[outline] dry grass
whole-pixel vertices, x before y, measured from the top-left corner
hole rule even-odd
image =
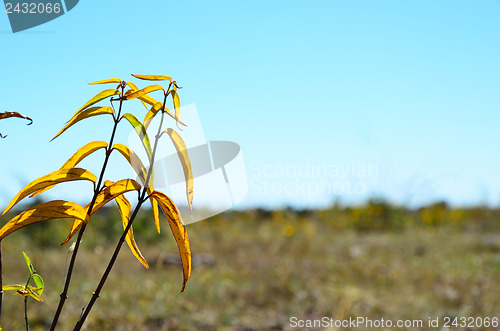
[[[194,258],[202,259],[202,263],[195,265],[184,294],[179,293],[182,281],[182,272],[179,266],[164,265],[160,262],[178,253],[172,239],[162,240],[171,233],[165,227],[159,241],[154,241],[149,234],[138,235],[138,244],[153,268],[145,270],[125,247],[86,325],[86,330],[290,330],[289,317],[295,316],[301,319],[315,319],[326,316],[340,319],[361,316],[373,319],[423,319],[448,316],[499,316],[500,298],[497,291],[500,275],[500,253],[495,246],[484,243],[485,230],[448,224],[434,227],[414,226],[398,231],[355,231],[351,229],[339,229],[334,220],[308,215],[297,216],[284,213],[268,215],[269,219],[257,219],[255,213],[230,214],[190,225],[188,229]],[[25,235],[17,233],[3,240],[4,283],[22,282],[27,276],[21,251],[26,251],[46,283],[43,304],[30,302],[29,310],[32,330],[46,330],[50,324],[62,286],[67,248],[58,246],[57,241],[63,239],[55,227],[56,238],[52,244],[42,248],[31,245]],[[102,246],[90,238],[82,243],[85,249],[79,257],[67,304],[67,310],[63,312],[59,330],[70,330],[93,291],[112,251],[111,242]],[[22,330],[24,326],[22,299],[5,293],[2,320],[3,330]]]

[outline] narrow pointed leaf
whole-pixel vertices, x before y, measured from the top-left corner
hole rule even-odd
[[[113,83],[121,83],[121,79],[117,78],[111,78],[109,79],[101,80],[89,83],[87,84],[90,85],[102,84]]]
[[[147,190],[148,196],[154,191],[153,184],[153,176],[151,176],[148,184],[146,185],[145,181],[147,176],[147,171],[142,162],[135,152],[126,146],[122,144],[114,144],[113,149],[118,151],[122,154],[132,167]],[[158,204],[151,196],[150,200],[152,208],[155,225],[159,234],[160,232],[159,213]]]
[[[175,117],[177,126],[179,129],[179,122],[180,106],[180,102],[178,94],[176,90],[175,89],[171,91],[171,93],[173,100],[175,111]]]
[[[131,82],[127,82],[127,84],[132,90],[133,91],[137,91],[139,90],[137,86],[133,83]],[[142,100],[142,98],[139,98],[144,106],[145,106],[146,109],[148,109],[148,107],[145,102],[145,101]]]
[[[24,287],[24,285],[18,284],[14,284],[12,285],[4,285],[2,288],[3,291],[15,290],[16,291]]]
[[[94,213],[110,201],[123,194],[127,192],[135,190],[139,191],[142,187],[137,182],[131,179],[124,179],[110,185],[101,191],[96,198],[92,211],[91,210],[90,215],[94,214]],[[63,245],[67,243],[74,235],[80,228],[83,224],[81,220],[75,219],[72,226],[70,232],[64,242],[60,243]],[[86,213],[91,204],[87,204],[84,209],[85,209]]]
[[[146,269],[149,269],[149,266],[146,260],[140,251],[138,247],[134,238],[132,226],[130,228],[126,235],[126,241],[133,254]],[[127,226],[130,219],[130,215],[131,205],[124,195],[119,195],[115,200],[119,208],[121,215],[124,230]]]
[[[148,106],[147,108],[146,103],[152,106],[156,104],[158,101],[149,95],[147,94],[137,98],[143,103],[147,110],[148,108]]]
[[[121,92],[117,89],[106,89],[97,94],[80,108],[78,111],[82,111],[96,103],[114,95],[119,95],[120,93]]]
[[[150,123],[156,115],[162,108],[163,107],[163,103],[157,102],[149,111],[144,119],[143,124],[147,130]],[[169,109],[165,107],[164,112],[168,115],[174,119],[179,123],[185,126],[187,126],[186,124],[181,121],[177,118],[175,116]]]
[[[170,137],[176,149],[183,168],[184,173],[186,182],[186,194],[191,213],[192,213],[193,188],[193,175],[191,165],[186,146],[180,135],[173,129],[170,128],[165,131]]]
[[[31,125],[33,121],[32,119],[17,112],[9,112],[8,111],[0,113],[0,119],[12,118],[12,117],[16,118],[20,118],[25,119],[30,121],[31,122],[27,125]]]
[[[159,204],[166,217],[173,235],[178,247],[183,267],[184,281],[180,292],[183,292],[187,281],[189,280],[191,271],[191,254],[187,232],[184,225],[179,211],[170,198],[161,192],[155,191],[152,194]]]
[[[143,122],[144,127],[147,129],[150,123],[158,112],[159,111],[162,109],[163,105],[164,104],[160,102],[156,102],[158,103],[154,104],[146,115]]]
[[[154,223],[158,233],[160,233],[160,228],[159,211],[158,204],[156,200],[152,197],[149,198],[152,207]],[[148,195],[150,195],[152,194],[154,190],[152,187],[148,187],[147,190]]]
[[[59,136],[64,132],[70,127],[80,121],[87,118],[99,115],[108,114],[112,115],[114,110],[110,107],[92,107],[85,110],[80,110],[72,117],[58,134],[51,139],[53,140],[55,139]]]
[[[145,80],[156,81],[160,81],[165,80],[172,81],[172,78],[168,76],[162,75],[141,75],[133,74],[131,75],[139,79]]]
[[[36,300],[40,302],[44,302],[43,301],[35,291],[36,289],[32,288],[34,287],[29,286],[28,289],[29,295],[35,299]]]
[[[65,240],[59,245],[63,245],[67,243],[81,227],[83,224],[83,222],[81,220],[75,219],[72,225],[70,232]],[[87,214],[88,210],[89,205],[86,205],[85,208]]]
[[[150,140],[147,134],[145,127],[138,120],[135,116],[129,113],[127,113],[122,116],[134,127],[134,128],[142,142],[148,156],[149,161],[153,160],[152,159],[152,150]]]
[[[85,209],[76,203],[59,200],[49,202],[40,204],[30,208],[8,221],[0,230],[0,240],[2,239],[11,233],[25,226],[42,221],[51,219],[68,218],[75,218],[81,221],[88,222],[90,218],[87,215]]]
[[[141,189],[141,185],[135,181],[131,179],[122,179],[111,185],[100,192],[97,197],[96,201],[90,214],[90,216],[110,201],[123,194],[127,192],[134,191],[134,190],[138,191]]]
[[[143,184],[148,187],[153,184],[151,179],[147,186],[145,182],[147,175],[147,171],[142,162],[135,152],[125,145],[121,144],[113,144],[113,150],[118,150],[128,162],[132,167],[136,173]]]
[[[29,184],[18,193],[10,203],[5,210],[3,214],[4,215],[16,204],[27,196],[35,192],[50,186],[60,183],[69,181],[82,180],[87,180],[95,183],[97,177],[89,171],[79,168],[72,168],[70,169],[61,169],[56,171],[52,173],[41,177],[35,180]]]
[[[25,259],[27,265],[31,275],[32,274],[34,273],[34,268],[32,264],[30,259],[29,258],[25,253],[24,251],[23,254],[23,255]]]
[[[89,155],[100,149],[105,148],[109,145],[106,142],[102,141],[94,141],[85,145],[79,149],[77,151],[71,158],[67,160],[63,166],[62,165],[61,169],[68,169],[73,168],[82,160]]]
[[[164,90],[162,85],[151,85],[142,89],[129,94],[124,97],[125,100],[130,100],[136,98],[142,97],[145,95],[154,91],[160,90]]]
[[[38,295],[41,295],[43,292],[44,287],[44,283],[42,277],[36,273],[32,275],[32,278],[36,286],[36,290]]]
[[[89,143],[77,150],[77,152],[69,159],[66,162],[60,169],[68,169],[73,168],[82,160],[89,155],[98,150],[102,148],[106,148],[108,143],[101,141],[95,141],[90,143]],[[30,199],[31,198],[40,194],[54,187],[56,185],[52,185],[37,191],[30,195]]]

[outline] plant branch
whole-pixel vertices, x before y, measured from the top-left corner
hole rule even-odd
[[[96,300],[97,300],[104,285],[113,267],[126,236],[132,225],[132,224],[136,217],[141,206],[147,199],[145,198],[148,184],[151,178],[153,171],[153,166],[164,118],[164,110],[166,99],[168,95],[168,92],[165,94],[160,124],[159,125],[157,134],[155,137],[155,141],[149,167],[148,174],[144,183],[141,196],[138,199],[138,203],[133,212],[126,227],[123,232],[118,242],[114,252],[102,277],[99,283],[83,313],[75,326],[74,331],[77,331],[81,329]]]
[[[28,296],[26,296],[24,297],[25,307],[25,318],[26,330],[29,331],[29,324],[28,319],[27,308]]]
[[[1,322],[1,318],[3,299],[3,278],[2,261],[1,244],[1,239],[0,242],[0,320]]]
[[[67,299],[67,295],[77,254],[78,252],[81,240],[86,227],[86,223],[83,223],[79,231],[73,252],[68,269],[65,282],[64,288],[60,296],[60,300],[55,314],[53,320],[50,330],[51,331],[55,330],[58,320],[66,299]],[[108,146],[106,150],[106,154],[102,169],[97,183],[94,187],[94,193],[93,198],[89,206],[87,213],[90,216],[98,195],[101,189],[101,186],[110,155],[111,155],[112,147],[120,117],[123,101],[120,97],[120,103],[119,107],[118,114],[114,120],[114,124],[113,129]],[[123,96],[124,87],[122,84],[122,94]]]

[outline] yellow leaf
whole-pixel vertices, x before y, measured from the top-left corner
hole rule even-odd
[[[143,124],[147,130],[150,123],[154,117],[155,117],[159,110],[161,110],[163,106],[163,103],[157,102],[149,111],[144,119]],[[167,108],[165,106],[165,113],[167,114],[174,119],[179,123],[185,126],[187,126],[187,125],[178,119],[176,119],[175,115]]]
[[[143,124],[146,129],[147,129],[150,123],[158,112],[159,111],[162,109],[164,103],[158,102],[157,103],[153,105],[149,111],[144,119]]]
[[[105,148],[109,145],[106,142],[102,141],[94,141],[85,145],[79,149],[77,151],[71,158],[67,160],[61,168],[62,169],[66,169],[73,168],[82,160],[89,155],[98,150],[104,148]]]
[[[147,176],[147,171],[142,162],[135,152],[125,145],[121,144],[113,144],[113,150],[116,150],[122,154],[132,167],[144,185],[149,187],[152,183],[152,180],[147,186],[145,181]]]
[[[51,139],[51,141],[55,139],[68,129],[70,127],[80,121],[87,118],[99,115],[106,114],[113,114],[113,109],[110,107],[91,107],[91,108],[84,110],[80,110],[73,115],[73,116],[67,123],[63,128],[55,137]]]
[[[156,200],[152,197],[149,197],[153,212],[154,223],[158,233],[160,233],[160,229],[159,212],[158,204]],[[148,195],[151,195],[154,190],[153,188],[147,188],[147,191]]]
[[[61,245],[63,245],[67,243],[80,228],[83,224],[83,222],[77,219],[75,219],[72,225],[72,227],[69,234],[65,240],[65,241],[60,244]],[[89,203],[85,207],[86,212],[88,212]]]
[[[87,223],[90,219],[83,207],[75,203],[61,200],[56,200],[50,202],[39,204],[26,210],[6,223],[0,230],[0,240],[2,239],[11,233],[27,225],[46,220],[64,218],[74,218]]]
[[[69,159],[66,162],[60,169],[68,169],[73,168],[83,159],[87,156],[98,150],[102,148],[106,148],[108,143],[101,141],[95,141],[85,145],[81,148]],[[30,195],[30,199],[31,198],[40,194],[52,188],[56,185],[52,185],[38,191],[37,191]]]
[[[181,292],[183,292],[187,281],[189,280],[191,271],[191,254],[187,232],[184,225],[179,211],[170,198],[161,192],[155,191],[151,194],[158,202],[168,221],[169,225],[178,247],[183,267],[183,271],[184,279]]]
[[[131,179],[122,179],[111,185],[107,187],[98,194],[94,205],[90,214],[91,215],[103,206],[110,201],[123,194],[127,192],[135,190],[138,191],[141,189],[141,185],[135,181]]]
[[[186,194],[191,213],[192,213],[193,188],[193,177],[191,165],[186,146],[180,135],[174,130],[170,128],[165,131],[170,137],[176,149],[183,168],[184,173],[186,182]]]
[[[117,89],[106,89],[97,94],[81,107],[78,111],[82,111],[96,103],[114,95],[119,95],[121,92]]]
[[[124,97],[125,100],[130,100],[136,98],[142,97],[147,94],[153,92],[153,91],[162,90],[164,91],[163,86],[159,85],[151,85],[142,89],[129,94]]]
[[[172,81],[172,78],[168,76],[162,75],[139,75],[133,74],[131,75],[139,79],[145,80],[158,81],[165,80]]]
[[[43,189],[48,186],[52,186],[56,184],[69,181],[82,180],[87,180],[91,181],[95,183],[97,177],[89,171],[79,168],[72,168],[70,169],[62,169],[55,171],[50,174],[41,177],[33,181],[21,190],[14,198],[7,207],[3,214],[4,215],[16,204],[27,196],[35,192]]]
[[[137,98],[145,105],[146,109],[148,109],[148,106],[147,108],[146,103],[150,105],[155,105],[158,101],[149,95],[147,94]]]
[[[147,186],[146,183],[146,178],[148,174],[147,171],[142,162],[134,151],[124,145],[120,144],[114,144],[113,148],[122,154],[124,158],[128,161],[143,184],[146,186],[148,194],[149,196],[154,191],[153,184],[152,175]],[[156,229],[160,234],[160,220],[159,216],[158,203],[152,198],[148,198],[151,202],[151,207],[153,210],[153,215],[156,227]]]
[[[36,289],[30,286],[28,287],[29,295],[32,297],[36,300],[40,302],[44,302],[43,301],[39,296],[39,295],[34,292],[35,289],[36,291]]]
[[[137,86],[132,82],[128,82],[126,83],[133,91],[137,91],[139,90]]]
[[[24,287],[24,285],[18,284],[15,284],[11,285],[4,285],[2,288],[3,291],[12,290],[16,290],[16,291]]]
[[[107,79],[93,82],[87,84],[92,85],[100,84],[113,83],[121,83],[121,79],[117,78],[109,78],[111,79]]]
[[[177,92],[174,87],[174,90],[171,91],[172,96],[175,110],[175,117],[177,126],[179,129],[179,120],[180,106],[180,102],[179,97]]]
[[[147,171],[142,162],[135,152],[126,146],[122,144],[114,144],[113,149],[118,151],[122,154],[132,167],[136,173],[143,184],[147,187],[147,192],[149,196],[154,191],[153,184],[152,175],[147,186],[145,183],[145,180],[147,176]],[[151,205],[152,207],[155,225],[159,234],[160,232],[159,215],[159,211],[157,202],[152,198],[150,198]]]
[[[119,195],[115,200],[120,210],[123,225],[124,231],[127,226],[130,218],[131,205],[124,195]],[[140,251],[135,241],[132,226],[126,234],[126,241],[134,256],[149,270],[149,265]]]
[[[137,91],[139,90],[137,86],[133,83],[131,82],[127,82],[127,86],[128,84],[132,90],[133,91]],[[145,102],[142,98],[139,98],[144,106],[145,106],[146,109],[148,109],[148,107]],[[147,96],[149,97],[148,94]]]
[[[109,185],[105,188],[98,194],[90,215],[94,214],[98,210],[110,201],[127,192],[135,190],[139,191],[142,187],[137,182],[131,179],[122,179],[113,184],[110,180],[105,182]],[[80,228],[83,224],[81,220],[76,219],[73,223],[72,227],[69,234],[65,240],[61,245],[63,245],[69,241],[72,237]],[[85,206],[85,210],[88,212],[90,205],[90,203]]]

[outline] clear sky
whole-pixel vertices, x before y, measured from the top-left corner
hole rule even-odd
[[[20,188],[35,178],[56,170],[79,147],[92,140],[108,140],[110,118],[94,118],[78,124],[53,142],[48,142],[80,106],[99,91],[99,87],[89,86],[85,82],[112,77],[130,79],[130,73],[172,75],[184,88],[180,91],[182,104],[195,104],[207,139],[233,141],[240,144],[246,166],[249,192],[241,206],[272,206],[322,207],[338,199],[347,203],[362,202],[372,196],[414,206],[442,199],[456,205],[486,203],[497,206],[500,202],[500,159],[498,147],[500,140],[500,2],[496,0],[341,1],[113,1],[84,0],[62,17],[24,32],[12,34],[6,13],[0,13],[0,111],[18,111],[35,119],[32,127],[18,119],[0,120],[0,132],[9,136],[0,141],[0,206],[5,206]],[[46,193],[45,198],[86,200],[88,187],[67,185]],[[111,177],[130,176],[130,171],[117,161]],[[82,165],[97,172],[102,155],[95,155]],[[118,138],[126,143],[129,127],[120,131]]]

